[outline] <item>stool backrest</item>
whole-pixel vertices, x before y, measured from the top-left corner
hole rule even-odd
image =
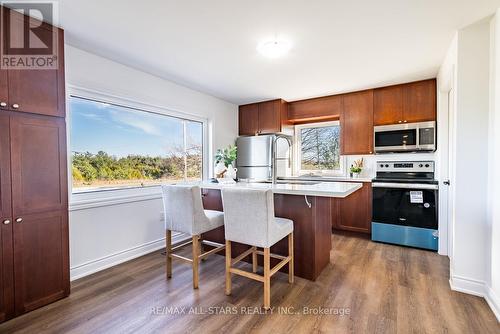
[[[225,236],[227,240],[238,242],[250,245],[259,245],[268,243],[269,233],[270,228],[274,221],[274,198],[271,190],[248,189],[226,188],[222,188],[222,196],[224,211]]]
[[[193,236],[194,225],[197,223],[202,223],[206,222],[207,218],[204,212],[201,196],[201,190],[199,186],[189,185],[163,185],[162,187],[165,223],[165,229],[189,234]]]

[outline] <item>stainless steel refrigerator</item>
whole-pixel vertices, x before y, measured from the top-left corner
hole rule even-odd
[[[271,135],[247,136],[238,137],[236,143],[238,152],[237,155],[237,177],[240,179],[246,179],[254,181],[271,181],[275,172],[277,177],[284,176],[290,176],[291,172],[291,147],[292,141],[289,135]]]

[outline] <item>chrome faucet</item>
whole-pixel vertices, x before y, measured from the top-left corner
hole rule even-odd
[[[274,139],[273,142],[273,148],[272,156],[273,154],[272,173],[272,184],[276,184],[277,180],[277,170],[276,172],[277,166],[277,143],[278,139],[284,139],[287,141],[289,148],[289,156],[288,160],[289,162],[289,166],[290,168],[291,160],[291,156],[292,138],[291,136],[283,134],[277,134]]]

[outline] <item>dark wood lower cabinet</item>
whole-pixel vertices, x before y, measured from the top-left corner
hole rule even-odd
[[[335,229],[351,231],[356,232],[371,233],[372,201],[372,190],[371,183],[365,181],[362,188],[345,198],[341,199],[332,204],[332,227]]]
[[[42,213],[67,209],[67,179],[66,136],[65,123],[64,119],[55,117],[13,113],[10,124],[12,191],[12,205],[14,218],[21,217],[29,214]]]
[[[14,310],[14,291],[13,268],[12,214],[11,191],[10,152],[10,116],[5,114],[0,114],[0,322],[12,317]]]
[[[12,112],[0,115],[0,212],[2,221],[0,227],[0,258],[1,266],[0,289],[0,321],[4,321],[12,317],[35,309],[68,295],[70,287],[69,274],[69,251],[66,142],[65,120],[61,118]]]
[[[0,323],[12,317],[14,313],[14,290],[13,267],[12,225],[13,224],[5,225],[3,223],[7,218],[2,218],[2,222],[0,228]]]
[[[296,276],[312,280],[316,279],[329,262],[331,246],[331,205],[332,199],[325,197],[307,197],[312,206],[308,207],[303,196],[275,194],[275,216],[294,220],[294,251],[295,265],[294,270]],[[203,190],[203,201],[205,209],[217,210],[222,211],[221,195],[219,190]],[[202,235],[203,239],[224,243],[224,228],[222,227]],[[288,244],[285,237],[271,248],[271,252],[282,255],[288,255]],[[249,246],[236,243],[232,243],[232,253],[234,257],[244,252]],[[272,258],[271,265],[275,265],[278,261]],[[288,267],[284,266],[280,271],[287,272]],[[261,266],[262,257],[258,257]],[[249,256],[245,261],[251,261]]]
[[[14,223],[14,256],[15,300],[16,315],[27,312],[69,295],[69,269],[68,246],[68,223],[67,212],[57,211],[30,215],[23,217],[22,223]]]

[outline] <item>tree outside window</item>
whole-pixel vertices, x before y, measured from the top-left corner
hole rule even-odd
[[[299,174],[310,173],[315,173],[319,172],[327,174],[343,174],[343,159],[340,153],[340,126],[339,122],[327,122],[325,123],[319,123],[296,126],[296,134],[298,147],[297,150],[297,157]]]
[[[163,183],[202,179],[203,165],[203,123],[101,102],[75,97],[70,97],[71,123],[70,137],[72,165],[73,192],[77,192],[128,187],[139,187]]]

